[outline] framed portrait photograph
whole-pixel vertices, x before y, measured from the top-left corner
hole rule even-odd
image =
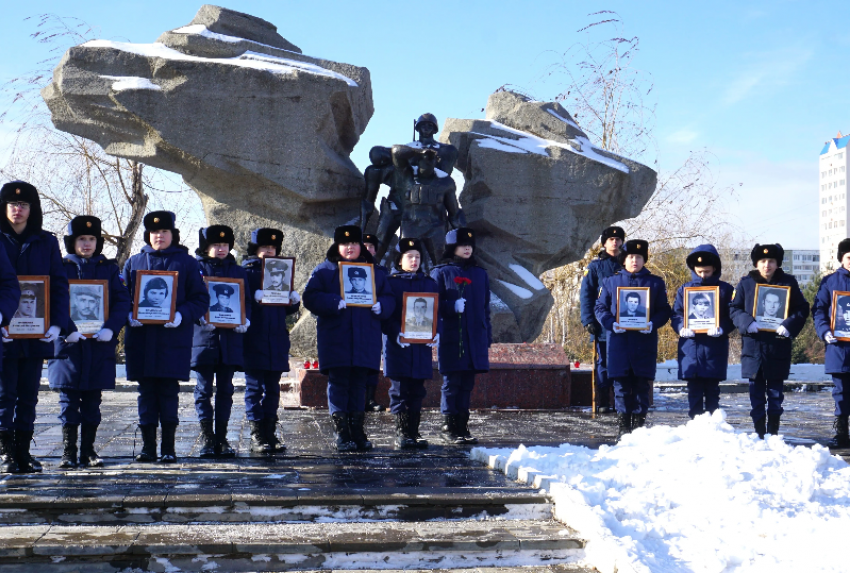
[[[850,291],[833,291],[833,295],[831,309],[831,328],[836,339],[843,341],[850,341]]]
[[[166,271],[138,270],[136,274],[136,280],[134,302],[134,318],[144,324],[164,324],[174,320],[176,308],[175,290],[177,286],[178,276],[178,271]]]
[[[220,328],[234,328],[245,323],[245,308],[244,285],[244,279],[216,277],[204,277],[210,297],[210,305],[205,318],[208,323]]]
[[[649,322],[649,287],[617,287],[617,313],[616,320],[621,328],[628,330],[645,330]]]
[[[791,288],[788,286],[757,284],[755,291],[755,298],[753,311],[759,330],[762,331],[775,332],[785,319],[787,319]]]
[[[712,287],[684,287],[684,327],[696,333],[705,333],[711,328],[717,328],[719,324],[719,307],[717,303],[719,299],[719,286]]]
[[[108,317],[109,308],[108,295],[108,280],[87,280],[69,279],[70,301],[70,317],[76,326],[78,332],[88,338],[100,331]]]
[[[10,338],[16,339],[35,338],[43,338],[49,327],[49,305],[50,277],[45,275],[18,275],[21,294],[18,307],[7,328]]]
[[[347,306],[371,307],[376,303],[374,268],[372,264],[362,263],[353,263],[339,262],[340,274],[340,293]]]
[[[267,257],[263,259],[263,281],[262,286],[263,298],[260,304],[267,305],[278,305],[288,306],[291,304],[290,299],[290,293],[294,287],[294,273],[295,257]]]
[[[422,344],[430,343],[436,335],[438,322],[438,293],[426,293],[406,292],[403,296],[402,320],[400,341],[407,343]]]

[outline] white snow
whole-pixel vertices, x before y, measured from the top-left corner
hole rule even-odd
[[[615,446],[603,446],[596,450],[565,444],[560,446],[508,449],[473,449],[471,456],[537,487],[547,488],[555,502],[555,516],[587,539],[587,561],[602,572],[752,572],[847,571],[846,532],[850,530],[850,466],[821,446],[793,447],[774,435],[763,441],[727,425],[725,412],[718,410],[677,427],[659,426],[637,430]]]
[[[569,125],[577,129],[581,130],[581,128],[573,121],[568,118],[563,117],[558,114],[554,111],[550,109],[545,110],[550,114],[556,118]]]
[[[150,90],[161,91],[161,87],[146,78],[131,76],[113,76],[103,75],[102,78],[110,80],[114,80],[110,88],[114,91],[117,92],[129,90],[139,90],[143,89]]]
[[[527,289],[501,280],[502,279],[496,279],[511,291],[517,296],[524,299],[528,299],[532,297],[533,293]]]
[[[790,374],[787,380],[798,382],[832,382],[832,376],[825,373],[824,364],[792,364]],[[678,365],[676,359],[671,359],[657,365],[656,375],[655,380],[661,382],[674,382],[678,380]],[[740,364],[729,364],[727,368],[727,381],[746,381],[747,379],[742,377]]]
[[[528,270],[518,264],[510,264],[509,267],[527,284],[535,290],[541,290],[545,288],[544,284]]]

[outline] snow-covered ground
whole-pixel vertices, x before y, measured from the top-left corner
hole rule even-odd
[[[762,441],[727,424],[725,411],[719,410],[678,427],[658,426],[638,430],[614,446],[603,446],[598,450],[565,444],[560,446],[510,449],[474,448],[472,456],[516,478],[549,490],[555,502],[557,517],[588,540],[587,561],[604,573],[649,572],[837,572],[850,570],[845,549],[850,529],[850,466],[821,446],[793,447],[777,436]]]
[[[832,382],[832,377],[824,373],[824,365],[820,364],[791,364],[791,374],[788,379],[794,381],[817,382]],[[676,360],[670,360],[657,364],[657,371],[655,380],[661,382],[672,382],[678,380],[678,365]],[[741,375],[741,364],[729,364],[727,370],[727,381],[739,381],[744,380]]]

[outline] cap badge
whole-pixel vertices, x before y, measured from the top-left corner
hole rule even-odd
[[[766,247],[763,252],[765,253],[763,254],[767,254],[768,253],[768,249]]]
[[[274,240],[276,240],[276,235],[272,234],[274,235],[271,235],[271,239]]]
[[[86,226],[87,228],[91,228],[92,226],[92,222],[88,221],[90,222],[86,222]]]
[[[702,257],[698,257],[698,262],[702,262]]]
[[[222,238],[225,236],[225,232],[221,231],[223,232],[220,232],[220,237],[222,237]]]
[[[18,196],[21,192],[21,191],[18,187],[16,190],[16,194],[18,194]]]
[[[636,247],[637,249],[641,249],[641,245],[639,244],[637,244]]]
[[[157,217],[158,218],[154,218],[153,222],[155,223],[159,223],[160,221],[161,220]]]
[[[472,235],[471,233],[467,233],[467,237],[471,237]]]
[[[413,246],[413,241],[409,241],[408,244],[408,246]]]
[[[345,234],[346,237],[350,236],[350,233],[346,231]]]

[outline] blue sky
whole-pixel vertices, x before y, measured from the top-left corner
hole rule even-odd
[[[409,141],[412,119],[428,110],[439,117],[481,118],[488,95],[504,84],[519,86],[543,99],[555,95],[558,86],[541,84],[539,78],[555,56],[583,38],[576,31],[592,21],[587,14],[604,9],[616,11],[625,24],[624,35],[640,37],[641,51],[635,65],[650,73],[657,110],[655,131],[661,170],[676,168],[691,150],[706,149],[712,153],[720,184],[737,187],[737,204],[731,208],[749,234],[761,241],[779,241],[787,248],[817,248],[817,159],[824,142],[840,129],[848,133],[846,55],[850,39],[846,32],[850,6],[840,2],[802,1],[627,2],[433,0],[429,2],[265,1],[235,1],[223,5],[270,20],[282,35],[308,54],[370,68],[376,112],[352,157],[359,167],[366,167],[369,147]],[[4,32],[0,40],[0,81],[32,70],[46,53],[28,37],[35,27],[25,17],[45,13],[76,17],[98,28],[102,38],[148,43],[165,31],[189,23],[201,3],[181,0],[103,1],[23,1],[4,6]]]

